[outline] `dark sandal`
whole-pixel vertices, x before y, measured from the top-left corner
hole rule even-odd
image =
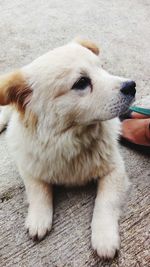
[[[136,152],[141,152],[146,155],[149,155],[150,157],[150,147],[148,146],[141,145],[133,143],[121,136],[120,135],[119,143],[124,146],[131,149],[138,151]]]

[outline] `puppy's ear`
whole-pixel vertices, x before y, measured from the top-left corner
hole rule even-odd
[[[26,81],[21,71],[17,71],[4,75],[0,76],[0,105],[5,105],[14,104],[16,105],[18,109],[23,111],[30,100],[32,93],[32,91],[30,87],[28,86]]]
[[[99,55],[100,51],[97,45],[92,42],[88,40],[86,40],[76,39],[76,40],[79,44],[92,51],[94,54]]]

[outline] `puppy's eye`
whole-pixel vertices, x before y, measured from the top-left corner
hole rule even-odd
[[[91,86],[91,82],[90,78],[86,77],[82,77],[76,82],[75,83],[72,88],[72,89],[79,90],[83,90],[87,88],[85,87]]]

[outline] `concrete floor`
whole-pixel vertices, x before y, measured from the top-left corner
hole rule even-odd
[[[148,267],[150,262],[150,241],[149,234],[150,208],[150,199],[149,195],[150,185],[149,152],[136,151],[130,148],[121,147],[121,151],[124,157],[128,173],[132,183],[132,187],[123,214],[120,224],[121,240],[122,240],[120,254],[111,262],[102,262],[92,250],[90,244],[90,225],[96,189],[95,185],[91,184],[87,187],[70,189],[56,188],[55,199],[54,203],[55,207],[54,224],[51,232],[47,238],[37,245],[28,238],[24,228],[24,221],[27,211],[27,206],[24,187],[12,159],[9,154],[5,140],[5,132],[0,137],[0,262],[0,266],[37,267],[47,266],[52,267],[76,267],[91,266],[132,267],[136,266]],[[84,36],[97,42],[101,47],[101,55],[103,66],[114,74],[130,77],[137,81],[137,99],[149,94],[150,45],[150,0],[110,0],[98,0],[92,1],[72,0],[39,0],[29,1],[9,0],[5,1],[0,0],[0,73],[6,72],[23,65],[50,49],[67,42],[76,36]]]

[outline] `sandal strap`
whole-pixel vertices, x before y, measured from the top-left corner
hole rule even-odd
[[[135,106],[133,106],[129,108],[130,110],[135,112],[138,113],[145,115],[150,116],[150,109],[143,108]]]

